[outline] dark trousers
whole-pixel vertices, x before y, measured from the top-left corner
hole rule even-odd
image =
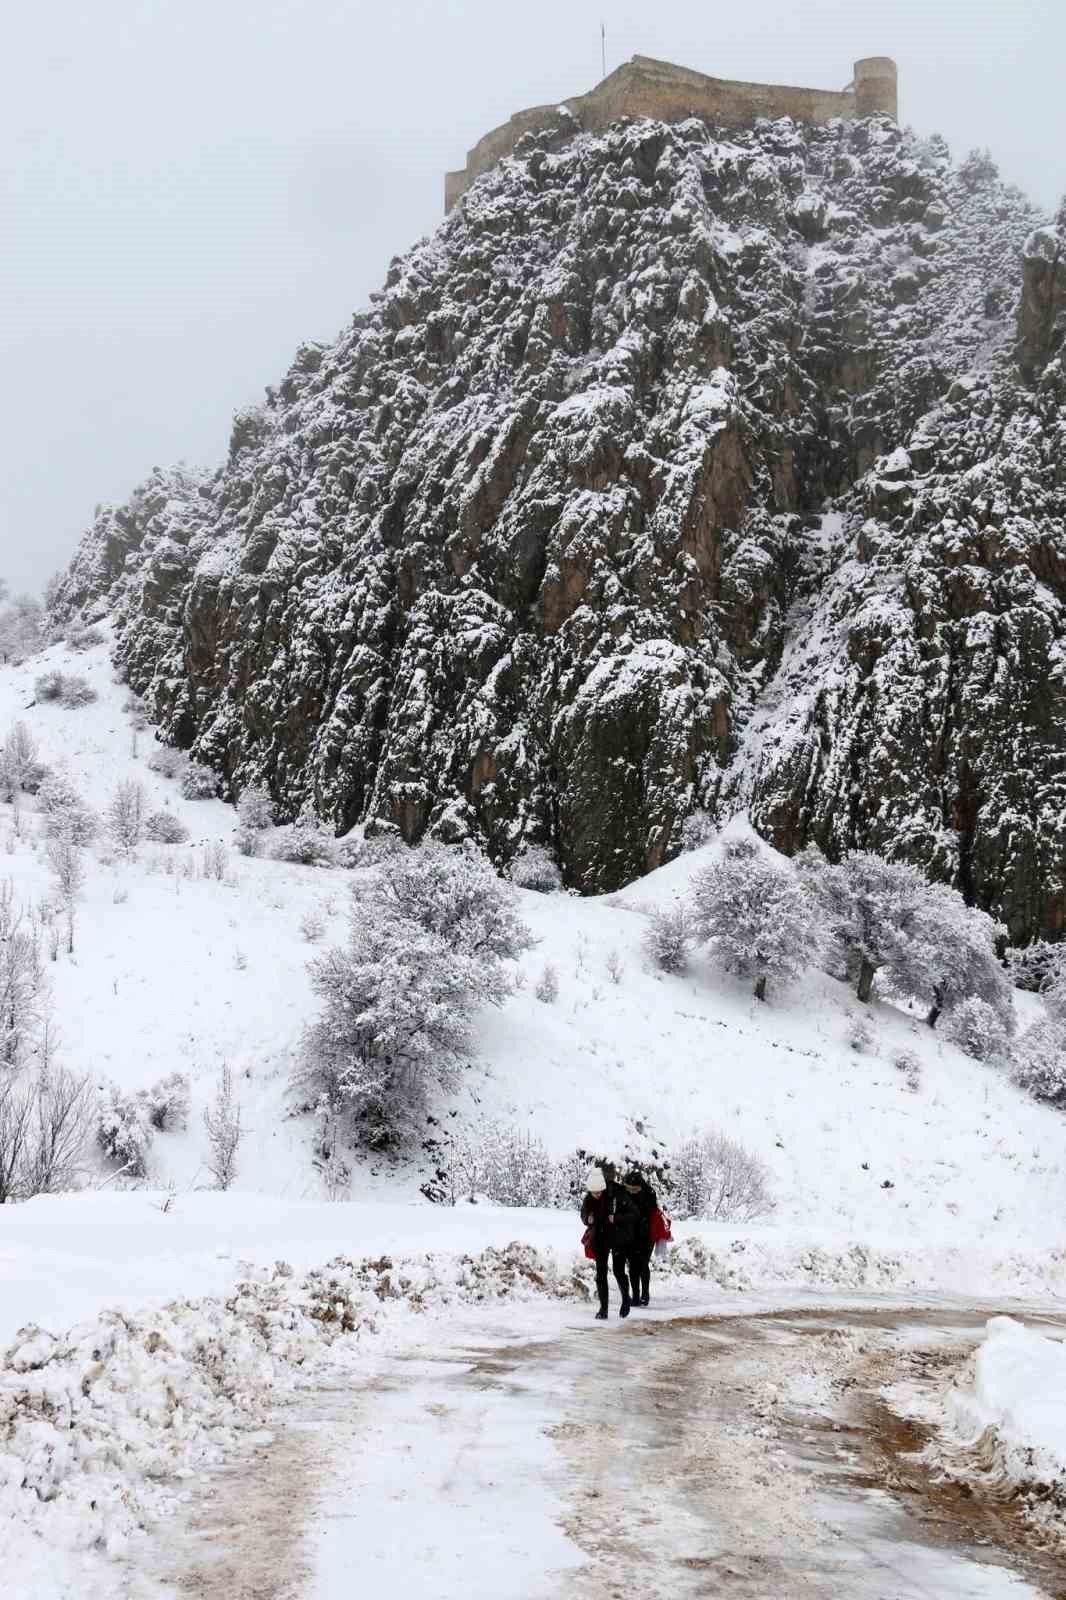
[[[617,1248],[596,1248],[596,1285],[600,1308],[605,1311],[608,1309],[608,1263],[609,1257],[623,1303],[628,1302],[630,1297],[626,1271],[626,1254]]]
[[[650,1264],[652,1248],[650,1242],[645,1246],[634,1246],[629,1250],[627,1260],[631,1289],[632,1301],[649,1298],[650,1284]]]

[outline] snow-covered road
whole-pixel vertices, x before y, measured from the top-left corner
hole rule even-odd
[[[593,1600],[724,1595],[764,1600],[806,1595],[819,1600],[989,1600],[1066,1594],[1066,1564],[1036,1550],[1011,1512],[944,1485],[912,1457],[922,1438],[883,1404],[886,1384],[930,1385],[977,1342],[989,1311],[873,1305],[851,1310],[823,1306],[732,1316],[651,1315],[599,1326],[571,1308],[504,1308],[462,1319],[447,1342],[425,1343],[425,1331],[380,1357],[359,1389],[322,1390],[282,1419],[274,1442],[206,1480],[180,1536],[172,1523],[159,1533],[157,1572],[176,1594],[206,1600],[368,1600],[407,1594],[442,1600]]]

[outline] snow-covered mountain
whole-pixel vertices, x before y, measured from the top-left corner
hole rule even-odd
[[[619,124],[602,135],[530,134],[428,238],[390,266],[384,289],[331,346],[306,345],[267,402],[237,415],[225,465],[213,474],[157,470],[123,507],[101,509],[55,599],[59,615],[115,613],[118,659],[170,738],[216,768],[231,793],[262,779],[291,815],[309,800],[341,831],[361,820],[480,843],[501,863],[527,838],[549,843],[573,886],[611,891],[676,855],[687,815],[701,805],[722,819],[745,805],[764,836],[789,853],[812,838],[832,853],[857,844],[914,860],[1005,920],[1019,940],[1062,924],[1062,710],[1064,381],[1056,359],[1063,300],[1061,240],[979,155],[953,165],[945,146],[878,120],[805,128],[786,120],[720,135],[701,122]]]

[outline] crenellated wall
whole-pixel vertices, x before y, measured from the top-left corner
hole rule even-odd
[[[623,117],[644,117],[677,122],[693,115],[722,126],[739,126],[761,118],[791,117],[798,121],[822,123],[838,118],[852,119],[878,114],[897,117],[897,69],[890,57],[871,57],[855,62],[853,84],[839,92],[715,79],[686,68],[638,55],[614,71],[591,91],[563,103],[580,131],[597,132]],[[524,133],[558,125],[561,106],[558,102],[515,113],[506,123],[486,134],[469,152],[466,167],[445,175],[445,209],[449,211],[475,180],[511,153]]]

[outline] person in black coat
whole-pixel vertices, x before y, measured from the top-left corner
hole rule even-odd
[[[608,1264],[610,1260],[621,1297],[620,1317],[629,1316],[630,1302],[627,1265],[637,1223],[636,1211],[628,1194],[620,1185],[607,1181],[600,1167],[592,1167],[586,1176],[586,1190],[581,1207],[581,1220],[591,1231],[591,1242],[596,1264],[596,1282],[599,1305],[596,1317],[600,1321],[608,1317]]]
[[[647,1307],[649,1303],[650,1279],[650,1263],[653,1250],[651,1235],[651,1218],[657,1207],[657,1196],[642,1174],[635,1169],[627,1173],[623,1181],[623,1190],[634,1206],[638,1220],[633,1233],[633,1240],[628,1252],[626,1262],[631,1288],[631,1304],[638,1307]]]

